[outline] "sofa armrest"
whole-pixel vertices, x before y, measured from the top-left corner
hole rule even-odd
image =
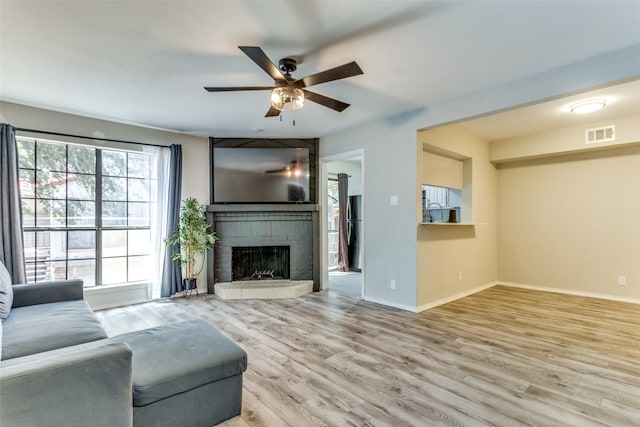
[[[22,284],[13,286],[14,297],[12,308],[32,305],[83,299],[84,295],[83,280],[61,280],[57,281],[42,282],[31,284]]]
[[[0,424],[4,427],[41,426],[47,425],[56,426],[132,426],[132,354],[127,344],[99,341],[12,359],[0,362]]]

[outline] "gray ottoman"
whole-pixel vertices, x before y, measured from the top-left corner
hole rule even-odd
[[[208,427],[240,414],[242,398],[242,373],[247,369],[247,356],[245,351],[204,320],[193,320],[134,332],[113,337],[111,340],[127,343],[132,348],[133,382],[133,426],[169,426],[176,427],[199,426]]]

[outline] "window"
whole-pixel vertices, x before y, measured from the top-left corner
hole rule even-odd
[[[30,282],[74,278],[83,279],[86,287],[147,281],[151,239],[151,220],[156,181],[152,176],[152,157],[148,154],[18,137],[19,164],[27,277]]]

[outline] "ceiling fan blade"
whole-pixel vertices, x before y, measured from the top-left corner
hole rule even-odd
[[[279,116],[281,111],[271,106],[267,113],[266,113],[265,117],[272,117]]]
[[[363,74],[362,70],[354,60],[352,62],[330,69],[308,76],[296,81],[294,85],[299,88],[303,87],[307,87],[331,81],[347,78],[358,75]]]
[[[239,46],[240,51],[241,50],[253,61],[276,81],[286,81],[284,77],[277,66],[271,61],[260,47],[246,46]]]
[[[209,92],[220,92],[241,91],[265,90],[272,90],[276,87],[272,86],[249,86],[247,87],[205,87],[203,88]]]
[[[307,90],[303,90],[306,99],[319,104],[336,111],[341,112],[351,105],[341,101],[313,92]]]

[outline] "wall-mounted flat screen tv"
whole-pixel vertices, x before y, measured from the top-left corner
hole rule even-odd
[[[213,203],[309,203],[309,149],[305,148],[231,148],[213,147]]]

